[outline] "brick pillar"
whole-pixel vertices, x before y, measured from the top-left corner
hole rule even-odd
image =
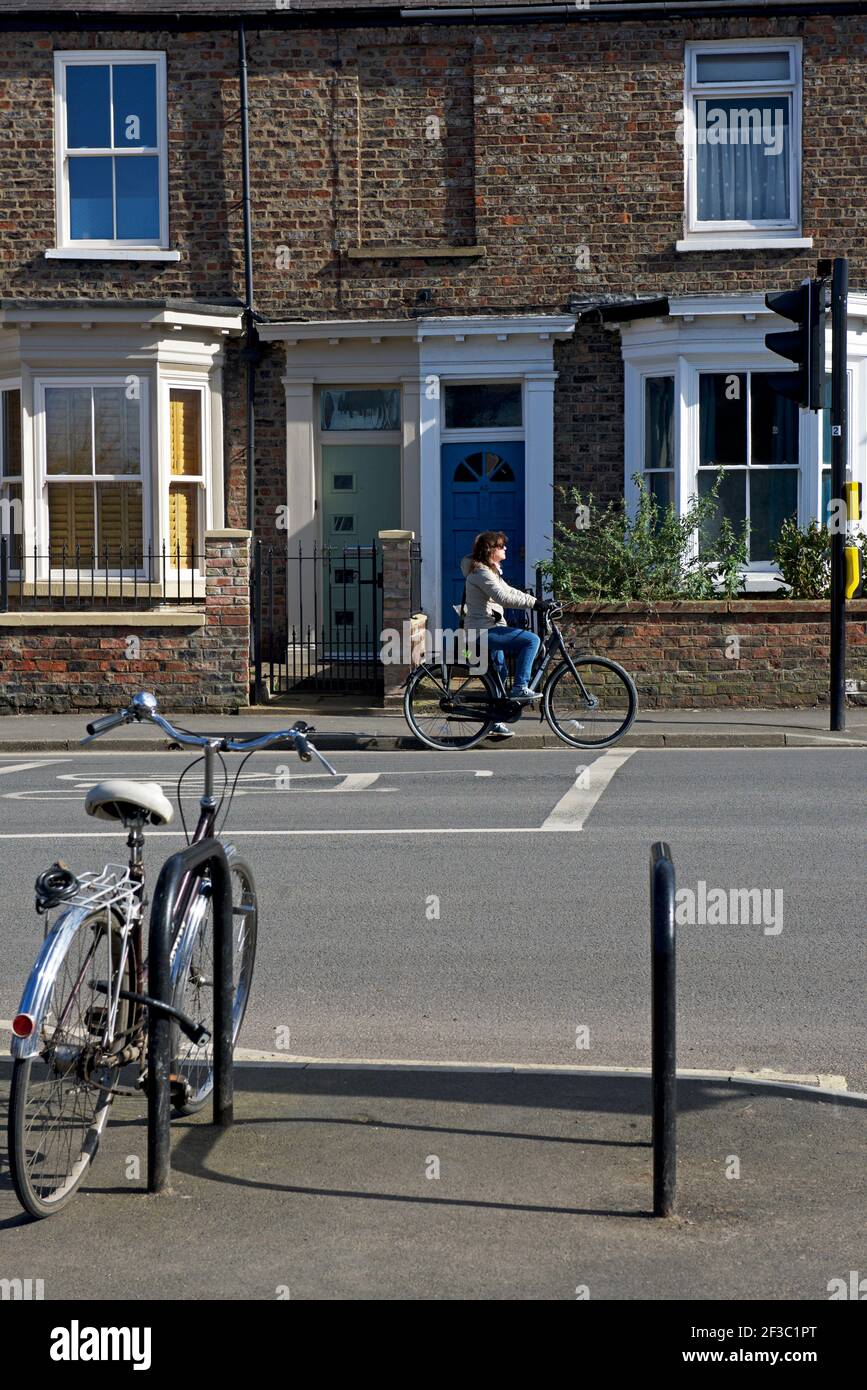
[[[423,635],[426,624],[426,615],[411,612],[411,570],[410,549],[415,533],[407,530],[387,530],[377,533],[382,550],[382,634],[395,633],[399,634],[400,662],[384,659],[383,664],[384,679],[383,706],[399,704],[403,697],[403,687],[411,666],[417,664],[423,648]],[[380,648],[386,658],[392,654],[395,643],[383,637]]]
[[[202,677],[204,698],[201,702],[206,708],[226,710],[248,707],[250,691],[250,531],[243,529],[222,529],[207,532],[205,537],[206,623]]]

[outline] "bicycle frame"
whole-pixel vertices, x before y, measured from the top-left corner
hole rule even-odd
[[[549,620],[550,629],[543,640],[536,658],[536,667],[529,683],[529,689],[536,691],[543,683],[552,661],[558,655],[564,659],[576,680],[589,707],[595,705],[595,698],[589,694],[559,629],[554,622]],[[517,702],[510,699],[498,664],[489,660],[486,674],[491,678],[494,686],[495,708],[494,717],[498,718],[504,713],[512,711]],[[416,669],[423,669],[439,685],[444,696],[448,694],[445,688],[445,677],[441,680],[433,666],[422,661],[409,675],[413,675]],[[518,706],[519,710],[525,707]]]
[[[133,953],[135,974],[134,993],[142,994],[145,989],[146,973],[143,926],[144,867],[142,862],[143,832],[140,824],[132,824],[126,843],[130,851],[128,875],[132,887],[113,896],[106,896],[97,904],[110,923],[112,908],[119,908],[124,920],[121,932],[119,962],[114,966],[110,953],[105,977],[117,979],[117,990],[106,999],[106,1017],[102,1030],[102,1043],[107,1048],[116,1043],[115,1030],[120,1000],[119,994],[130,949]],[[24,1059],[38,1055],[42,1041],[42,1024],[58,960],[63,958],[71,940],[94,909],[94,903],[71,904],[59,916],[46,936],[25,988],[18,1011],[35,1019],[36,1026],[27,1038],[12,1037],[10,1052],[14,1058]],[[195,843],[213,834],[218,802],[213,793],[214,759],[216,744],[205,745],[205,786],[192,842]],[[173,942],[177,941],[200,875],[192,870],[182,879],[173,926]],[[147,1011],[137,1003],[127,1037],[137,1037]],[[82,974],[95,964],[95,951],[88,954],[82,967]],[[107,950],[111,953],[111,932],[106,935]],[[69,996],[69,1008],[76,992],[74,987]],[[56,1026],[63,1027],[65,1019],[61,1018]]]

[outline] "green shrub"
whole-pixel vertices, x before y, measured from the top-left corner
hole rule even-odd
[[[789,586],[788,596],[797,599],[822,599],[830,596],[830,570],[831,556],[830,535],[827,529],[814,520],[804,529],[799,528],[793,519],[789,518],[783,522],[778,540],[772,544],[772,556],[785,584]]]
[[[551,560],[542,567],[556,596],[571,601],[594,600],[600,602],[722,598],[734,598],[742,591],[742,568],[747,562],[747,529],[738,536],[726,517],[720,523],[715,537],[710,538],[710,529],[717,518],[720,471],[708,496],[691,498],[685,515],[680,517],[672,507],[660,505],[648,490],[640,474],[632,475],[638,489],[638,504],[634,518],[630,518],[623,502],[610,502],[597,512],[591,493],[585,500],[578,489],[560,490],[571,513],[588,517],[587,527],[572,527],[556,522]],[[691,553],[695,531],[706,533],[701,557]]]

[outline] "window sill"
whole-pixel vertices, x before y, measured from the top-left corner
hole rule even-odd
[[[385,245],[358,246],[348,248],[347,253],[348,258],[357,260],[370,259],[426,259],[484,257],[486,253],[485,247],[477,245],[469,246],[435,245]]]
[[[788,250],[811,249],[813,245],[813,237],[757,236],[742,237],[719,235],[710,236],[691,236],[675,242],[675,249],[677,253],[709,251],[761,250]]]
[[[136,261],[150,261],[179,262],[180,252],[175,250],[146,247],[139,248],[133,247],[102,248],[86,247],[50,248],[44,252],[45,259]]]
[[[35,610],[29,609],[0,613],[0,628],[13,628],[26,629],[34,627],[109,627],[136,628],[144,627],[181,628],[203,628],[206,624],[206,614],[193,608],[174,607],[170,610],[160,609],[136,610],[85,609]]]

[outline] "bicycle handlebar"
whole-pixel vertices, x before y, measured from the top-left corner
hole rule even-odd
[[[177,729],[157,711],[156,698],[147,692],[140,692],[126,709],[100,718],[87,725],[87,736],[79,741],[85,745],[121,724],[146,721],[155,723],[174,741],[183,745],[202,747],[212,746],[219,751],[255,751],[281,739],[290,739],[302,761],[309,762],[314,755],[332,775],[339,775],[307,737],[314,729],[299,720],[293,728],[265,733],[247,741],[236,740],[225,737],[213,738]]]

